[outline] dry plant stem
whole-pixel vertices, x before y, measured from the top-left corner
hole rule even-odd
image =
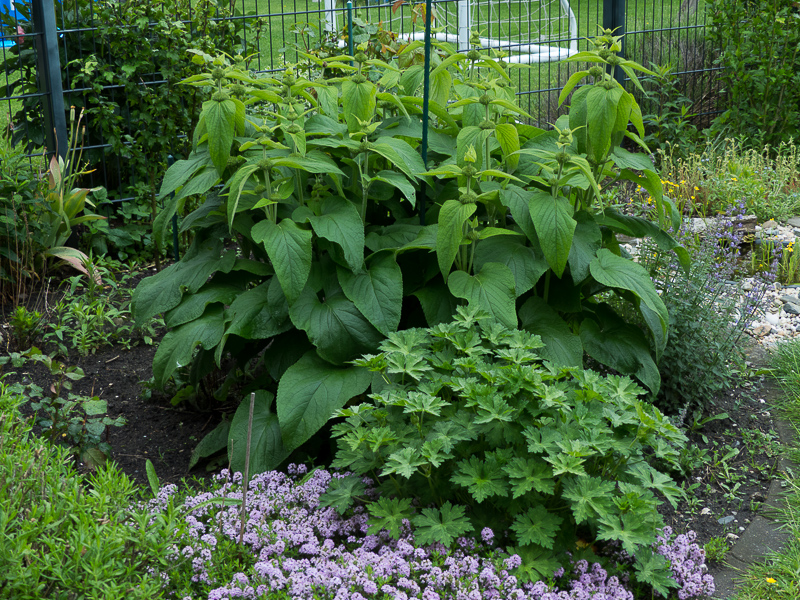
[[[243,478],[243,492],[240,519],[241,524],[240,529],[239,542],[240,546],[243,542],[245,523],[246,501],[249,484],[249,469],[251,445],[251,439],[254,411],[255,393],[251,393],[249,411],[245,463],[245,470]]]

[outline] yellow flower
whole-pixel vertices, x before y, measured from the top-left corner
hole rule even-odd
[[[694,190],[697,191],[699,191],[699,187],[695,186],[694,185]]]
[[[736,182],[739,180],[735,177],[730,178],[732,179],[732,181]]]
[[[776,584],[777,582],[774,578],[770,577],[767,577],[766,580],[767,583],[772,584]]]
[[[694,194],[693,196],[692,194],[691,199],[694,200],[695,198]]]
[[[680,182],[681,184],[685,184],[686,183],[685,180],[681,180]]]

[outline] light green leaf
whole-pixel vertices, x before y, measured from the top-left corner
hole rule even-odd
[[[318,357],[314,351],[309,351],[301,359],[286,370],[278,386],[277,401],[277,409],[284,446],[290,450],[297,448],[319,430],[328,420],[335,411],[343,407],[348,400],[364,392],[370,384],[371,374],[368,370],[358,367],[337,368]]]
[[[375,175],[370,181],[378,181],[386,183],[398,189],[408,200],[414,206],[416,202],[416,190],[409,180],[401,174],[393,171],[383,170]]]
[[[529,201],[530,216],[535,228],[540,244],[548,263],[556,276],[561,277],[567,264],[576,224],[571,207],[567,199],[561,196],[553,197],[549,192],[537,191],[532,194]]]
[[[438,227],[436,241],[437,260],[443,277],[447,280],[452,266],[464,238],[464,225],[477,209],[476,204],[463,204],[457,200],[447,200],[440,209],[438,217]]]
[[[495,132],[495,136],[499,143],[503,158],[506,162],[509,172],[513,173],[520,160],[520,156],[512,153],[517,152],[520,148],[519,134],[515,125],[508,123],[505,123],[496,125]]]
[[[440,509],[432,508],[423,509],[421,514],[414,517],[412,521],[415,527],[414,533],[416,542],[421,545],[425,545],[438,542],[449,548],[455,539],[474,529],[465,515],[463,506],[453,506],[448,500]]]
[[[507,484],[505,475],[496,461],[490,461],[473,455],[471,458],[462,460],[458,463],[456,471],[451,478],[451,482],[467,489],[478,504],[490,496],[505,496],[507,492]]]
[[[227,165],[235,133],[236,105],[232,99],[222,101],[209,100],[203,103],[203,116],[208,136],[208,146],[211,159],[221,177]]]
[[[589,275],[589,265],[596,255],[597,250],[602,246],[602,236],[600,228],[594,220],[592,214],[586,211],[579,211],[574,214],[576,225],[572,243],[569,254],[568,262],[572,279],[576,286],[581,284]]]
[[[352,133],[360,131],[362,127],[360,121],[369,122],[375,116],[377,87],[371,81],[365,81],[357,84],[350,79],[345,79],[342,83],[342,106],[344,115],[348,126],[348,130]]]
[[[562,496],[571,502],[570,506],[577,524],[589,521],[595,522],[597,518],[610,512],[613,506],[611,498],[616,486],[613,481],[605,481],[597,477],[587,476],[586,477],[568,478],[564,480]]]

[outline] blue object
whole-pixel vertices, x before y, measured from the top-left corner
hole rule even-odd
[[[12,21],[21,22],[27,22],[26,18],[16,10],[14,0],[0,0],[0,15],[11,15]],[[16,42],[16,36],[12,36],[10,35],[5,37],[0,33],[0,46],[5,47],[12,47]]]

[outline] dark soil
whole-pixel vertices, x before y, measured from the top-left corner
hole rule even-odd
[[[694,469],[683,478],[675,477],[687,491],[688,500],[680,503],[676,509],[665,503],[662,512],[666,522],[678,533],[691,529],[697,532],[701,544],[713,538],[728,538],[730,546],[752,520],[766,497],[770,482],[776,475],[776,463],[780,452],[769,398],[776,396],[776,384],[759,381],[747,381],[710,403],[697,420],[727,414],[724,418],[709,420],[690,433],[690,447],[695,454]],[[119,348],[104,349],[88,357],[71,356],[66,362],[84,369],[85,377],[75,383],[73,391],[81,395],[96,396],[107,401],[109,417],[125,416],[127,423],[124,427],[110,427],[108,441],[112,448],[111,458],[137,483],[146,484],[145,461],[151,459],[162,483],[176,483],[186,476],[206,477],[209,473],[201,466],[190,472],[188,466],[192,452],[198,442],[218,424],[222,413],[202,413],[174,408],[165,397],[146,398],[144,382],[151,378],[154,347],[141,344],[127,350]],[[50,383],[50,375],[44,367],[30,362],[9,376],[6,381],[32,381],[46,389]],[[690,414],[686,424],[692,426],[693,418]]]

